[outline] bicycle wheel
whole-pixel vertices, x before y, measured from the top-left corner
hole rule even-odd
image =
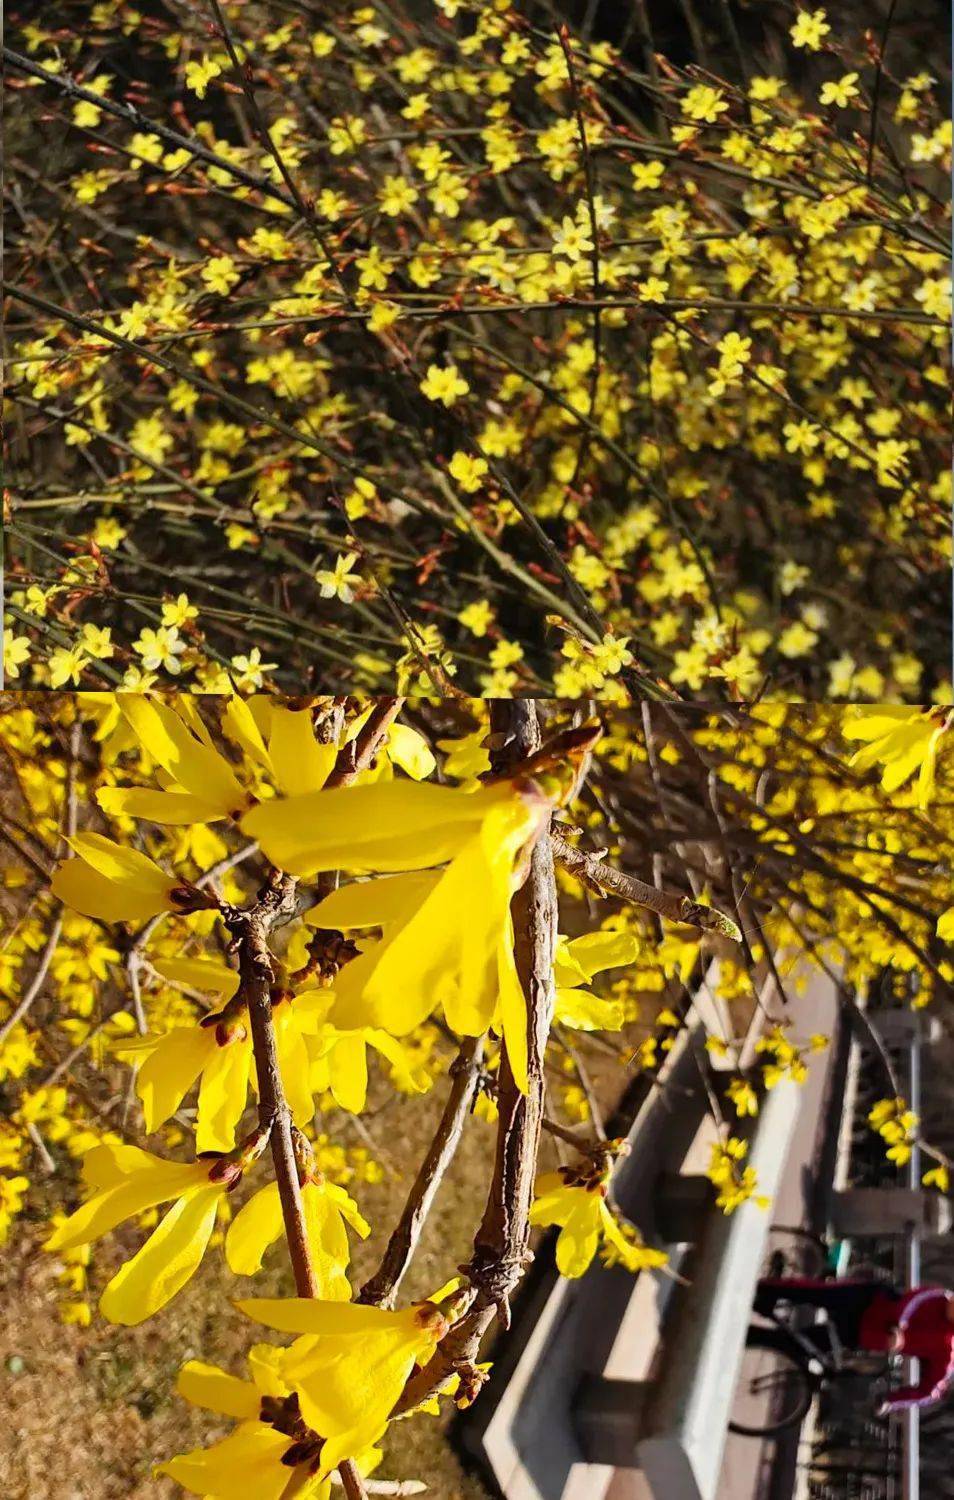
[[[761,1274],[764,1278],[803,1277],[821,1278],[830,1270],[828,1259],[828,1247],[823,1239],[810,1230],[794,1226],[772,1225],[767,1239]]]
[[[817,1383],[816,1379],[800,1362],[795,1352],[770,1346],[770,1330],[751,1328],[748,1333],[728,1426],[730,1431],[743,1436],[760,1437],[771,1436],[800,1425],[809,1411]]]

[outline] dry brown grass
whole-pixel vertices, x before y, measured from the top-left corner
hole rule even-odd
[[[229,1298],[250,1293],[257,1295],[294,1294],[280,1246],[275,1247],[255,1281],[231,1277],[219,1252],[211,1251],[196,1278],[161,1314],[136,1330],[113,1327],[96,1317],[90,1330],[65,1326],[59,1321],[55,1263],[40,1250],[41,1225],[23,1227],[8,1248],[0,1276],[0,1361],[3,1371],[5,1421],[0,1446],[0,1493],[8,1500],[172,1500],[183,1493],[171,1481],[150,1479],[151,1464],[225,1433],[229,1426],[179,1400],[174,1390],[177,1369],[189,1357],[202,1357],[242,1374],[244,1350],[262,1334],[230,1306]],[[482,1200],[493,1143],[493,1128],[476,1119],[468,1129],[453,1175],[441,1188],[422,1246],[401,1293],[413,1297],[435,1289],[466,1258]],[[382,1476],[422,1479],[438,1500],[487,1500],[483,1486],[463,1472],[443,1435],[444,1423],[425,1416],[398,1425],[388,1441]],[[444,1084],[424,1103],[397,1100],[369,1119],[369,1130],[392,1157],[411,1164],[419,1157],[441,1106]],[[373,1270],[409,1182],[392,1174],[383,1182],[354,1189],[377,1232],[355,1251],[355,1284]],[[95,1253],[94,1286],[101,1287],[110,1271],[141,1239],[136,1230],[113,1236]]]

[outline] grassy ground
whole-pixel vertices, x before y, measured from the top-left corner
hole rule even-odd
[[[195,1280],[161,1314],[136,1330],[114,1327],[96,1317],[89,1330],[65,1326],[59,1321],[54,1259],[40,1252],[41,1225],[21,1228],[0,1266],[0,1359],[5,1417],[0,1445],[0,1493],[8,1500],[158,1500],[183,1494],[171,1481],[150,1479],[151,1464],[225,1433],[230,1425],[188,1405],[174,1394],[175,1373],[186,1359],[199,1356],[242,1374],[245,1349],[268,1331],[256,1329],[230,1306],[229,1298],[244,1295],[292,1295],[293,1289],[280,1246],[274,1247],[261,1274],[252,1280],[230,1275],[219,1250],[211,1250]],[[402,1291],[414,1298],[439,1286],[467,1256],[484,1193],[493,1145],[493,1127],[474,1119],[464,1142],[453,1175],[442,1187],[417,1258]],[[443,1436],[443,1423],[423,1416],[399,1425],[389,1441],[380,1476],[421,1479],[440,1500],[486,1500],[483,1486],[463,1472]],[[414,1163],[423,1150],[442,1104],[443,1085],[423,1104],[398,1100],[370,1120],[369,1131],[388,1161],[398,1151],[402,1162]],[[384,1182],[355,1189],[363,1210],[379,1231],[356,1250],[353,1281],[356,1285],[373,1269],[411,1180],[393,1173]],[[96,1253],[94,1286],[101,1287],[112,1270],[142,1239],[134,1229],[110,1237]]]

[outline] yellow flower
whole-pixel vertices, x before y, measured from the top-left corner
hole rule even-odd
[[[950,322],[952,297],[950,278],[945,277],[926,279],[914,294],[915,300],[921,303],[925,312],[946,322]]]
[[[163,601],[161,608],[162,624],[169,627],[173,626],[178,627],[188,624],[192,620],[197,618],[199,612],[197,607],[191,604],[186,593],[180,592],[174,601]]]
[[[83,645],[77,642],[72,648],[58,647],[51,652],[48,661],[50,687],[56,689],[64,686],[71,681],[75,687],[79,682],[80,676],[90,660],[89,654]]]
[[[428,368],[425,378],[420,384],[420,390],[428,399],[441,402],[447,407],[454,405],[458,398],[468,392],[470,388],[466,380],[462,377],[455,364],[449,364],[445,368],[432,363]]]
[[[770,1201],[766,1196],[756,1194],[757,1180],[755,1169],[742,1164],[748,1152],[748,1143],[740,1138],[730,1136],[723,1142],[712,1143],[710,1166],[706,1174],[717,1189],[716,1203],[727,1215],[732,1213],[745,1202],[752,1200],[761,1208],[767,1208]]]
[[[343,886],[305,914],[306,921],[331,931],[381,927],[384,936],[345,966],[335,981],[331,1022],[342,1030],[364,1026],[402,1037],[421,1024],[439,999],[449,1026],[460,1035],[479,1035],[492,1024],[503,1034],[517,1086],[526,1091],[526,1002],[514,962],[510,900],[518,879],[519,865],[549,806],[541,794],[500,784],[470,793],[459,791],[442,800],[449,811],[441,836],[451,835],[455,811],[465,818],[458,847],[427,849],[425,824],[405,854],[393,856],[418,866],[416,871]],[[391,783],[405,791],[447,792],[446,788]],[[424,871],[420,867],[450,855],[450,862],[441,871]],[[373,861],[359,851],[345,857],[365,865]],[[269,835],[259,834],[265,849]],[[350,795],[371,789],[355,788]]]
[[[162,976],[189,987],[216,992],[226,1003],[221,1011],[207,1015],[198,1026],[174,1027],[165,1032],[119,1041],[114,1050],[137,1068],[137,1092],[141,1100],[147,1133],[154,1131],[172,1115],[199,1079],[196,1148],[199,1152],[231,1150],[236,1128],[246,1106],[248,1087],[254,1080],[252,1046],[246,1006],[232,1001],[238,986],[238,974],[226,964],[203,959],[154,959],[153,965]],[[309,1124],[314,1114],[310,1051],[305,1043],[322,1030],[331,994],[304,987],[297,993],[275,989],[272,996],[272,1014],[278,1059],[293,1120],[300,1128]]]
[[[232,1500],[239,1493],[275,1500],[285,1492],[295,1470],[314,1463],[315,1469],[296,1490],[296,1500],[330,1500],[330,1481],[316,1471],[322,1438],[302,1425],[296,1399],[283,1375],[284,1350],[265,1344],[252,1346],[247,1357],[252,1380],[243,1380],[214,1365],[190,1359],[180,1370],[176,1389],[184,1399],[218,1415],[234,1419],[238,1424],[227,1437],[209,1446],[173,1458],[155,1467],[156,1476],[165,1474],[186,1489],[209,1500]],[[376,1449],[355,1456],[360,1472],[368,1473],[381,1456]]]
[[[217,1167],[206,1160],[187,1164],[168,1161],[129,1145],[104,1143],[87,1152],[83,1166],[84,1182],[94,1190],[88,1200],[47,1238],[44,1248],[53,1253],[94,1242],[120,1223],[172,1199],[175,1203],[135,1256],[121,1267],[105,1288],[99,1304],[101,1313],[111,1322],[134,1326],[155,1313],[177,1294],[197,1270],[213,1230],[218,1206],[228,1186],[223,1173],[216,1176]]]
[[[225,255],[211,258],[201,270],[200,275],[207,288],[212,292],[222,295],[227,294],[240,279],[241,274],[230,256]]]
[[[425,1366],[449,1326],[439,1307],[430,1301],[397,1311],[347,1302],[297,1299],[254,1299],[237,1303],[242,1312],[271,1328],[301,1335],[285,1353],[280,1366],[282,1378],[298,1395],[303,1421],[323,1439],[319,1460],[320,1473],[327,1474],[346,1458],[363,1453],[385,1433],[390,1414],[416,1364]]]
[[[344,603],[352,603],[354,596],[354,588],[362,583],[361,575],[351,570],[359,555],[352,551],[339,556],[332,570],[316,570],[315,581],[320,585],[321,598],[337,598]]]
[[[204,99],[209,82],[222,73],[222,65],[216,60],[208,57],[187,62],[185,68],[185,83],[187,88],[196,94],[198,98]]]
[[[138,638],[133,642],[133,650],[143,657],[142,667],[146,672],[153,672],[163,669],[175,677],[182,669],[182,664],[179,659],[186,651],[186,642],[180,639],[178,629],[161,626],[157,629],[143,628]]]
[[[351,1289],[346,1272],[351,1257],[346,1228],[347,1223],[364,1239],[371,1229],[345,1189],[322,1178],[303,1182],[301,1193],[306,1232],[320,1298],[328,1300],[350,1300]],[[263,1253],[283,1234],[282,1209],[277,1182],[272,1182],[254,1194],[244,1205],[230,1224],[225,1241],[226,1260],[234,1274],[251,1275],[261,1269]]]
[[[790,35],[794,46],[814,51],[819,51],[823,37],[829,33],[831,29],[826,19],[825,9],[819,8],[813,12],[799,11],[795,24],[790,29]]]
[[[824,105],[834,105],[839,108],[844,108],[849,106],[852,100],[858,97],[859,93],[857,82],[859,76],[857,72],[849,72],[838,80],[825,83],[822,87],[820,93],[820,102]]]
[[[554,978],[556,987],[555,1018],[574,1029],[591,1030],[618,1030],[624,1024],[623,1002],[596,997],[586,986],[596,974],[606,969],[635,963],[639,947],[634,936],[628,932],[596,931],[572,940],[559,936],[554,963]]]
[[[471,734],[456,739],[438,740],[437,745],[445,754],[444,770],[446,775],[456,779],[468,781],[482,777],[490,768],[489,753],[486,747],[487,729],[482,727]]]
[[[542,1174],[535,1184],[535,1197],[530,1213],[530,1223],[539,1226],[560,1226],[556,1247],[556,1262],[561,1275],[570,1278],[581,1277],[588,1268],[603,1236],[611,1244],[619,1260],[631,1270],[667,1264],[667,1253],[644,1246],[635,1236],[630,1225],[628,1237],[606,1202],[606,1174],[595,1176],[586,1182],[573,1180],[568,1169]]]
[[[651,190],[659,187],[665,172],[665,164],[657,159],[644,163],[633,163],[630,169],[633,187],[636,191]]]
[[[691,119],[699,122],[716,123],[720,114],[728,110],[730,104],[725,100],[722,90],[703,84],[699,84],[690,89],[681,101],[681,113]]]
[[[465,606],[457,615],[459,622],[472,632],[478,639],[484,637],[495,616],[493,607],[487,599],[482,599]]]
[[[185,696],[178,700],[177,709],[162,701],[135,694],[118,694],[117,703],[143,750],[166,772],[172,781],[162,791],[145,788],[103,788],[96,795],[101,807],[110,815],[125,814],[167,824],[183,824],[213,821],[240,815],[252,799],[240,784],[227,760],[213,747],[203,722]]]
[[[840,726],[845,739],[868,741],[851,758],[848,764],[864,771],[879,762],[883,768],[881,784],[886,792],[894,792],[917,773],[918,779],[918,804],[923,808],[927,806],[934,788],[936,758],[941,741],[949,726],[950,714],[944,710],[922,709],[891,705],[880,705],[874,708],[858,710],[859,716]]]
[[[190,909],[190,895],[198,896],[205,905],[209,900],[182,881],[168,876],[147,856],[98,834],[82,833],[67,840],[77,857],[60,864],[54,873],[51,885],[52,893],[67,906],[85,915],[109,921],[129,921],[144,920],[163,911]]]
[[[645,302],[661,302],[665,300],[669,290],[669,282],[655,275],[651,275],[645,280],[637,284],[637,292],[640,299]]]
[[[564,216],[560,229],[555,233],[553,243],[554,252],[574,262],[580,260],[584,254],[591,253],[594,247],[588,230],[570,216]]]
[[[948,1194],[950,1186],[949,1170],[946,1165],[942,1164],[925,1172],[922,1177],[922,1185],[930,1187],[935,1187],[943,1194]]]
[[[754,1116],[758,1114],[758,1099],[754,1089],[747,1081],[741,1078],[736,1078],[728,1085],[727,1094],[735,1109],[737,1117]]]
[[[462,451],[455,451],[448,465],[448,470],[463,491],[468,494],[475,493],[480,489],[489,466],[486,460],[481,457],[474,457]]]
[[[426,1086],[414,1076],[408,1053],[403,1045],[387,1032],[379,1028],[362,1026],[337,1027],[329,1023],[319,1029],[313,1038],[308,1038],[307,1049],[310,1058],[309,1089],[316,1094],[330,1093],[339,1108],[358,1115],[365,1107],[368,1081],[367,1046],[371,1047],[387,1059],[392,1068],[392,1081],[405,1092],[423,1092]],[[324,989],[318,992],[326,1006],[332,1002],[331,991]]]
[[[389,216],[396,217],[403,213],[417,201],[419,195],[417,189],[406,179],[398,174],[384,177],[381,189],[378,194],[378,201],[382,212]]]
[[[30,654],[30,637],[13,635],[8,628],[4,632],[3,652],[4,668],[4,676],[16,679],[20,674],[20,667],[26,663]]]

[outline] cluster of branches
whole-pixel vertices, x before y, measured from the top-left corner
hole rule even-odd
[[[13,495],[8,592],[10,629],[24,644],[9,666],[34,683],[136,686],[129,673],[179,674],[204,687],[272,657],[280,684],[389,687],[417,680],[440,691],[583,690],[615,676],[642,696],[795,694],[922,699],[947,668],[940,593],[946,580],[945,317],[916,298],[948,251],[941,148],[913,166],[894,114],[910,52],[888,30],[864,52],[839,28],[789,99],[748,97],[749,78],[793,65],[773,35],[758,63],[742,55],[728,6],[729,78],[677,69],[658,58],[643,6],[634,7],[638,60],[591,39],[589,7],[577,39],[550,5],[451,22],[378,6],[374,24],[314,9],[177,4],[128,30],[102,6],[72,5],[49,30],[26,19],[6,53],[12,86],[10,303]],[[868,70],[849,128],[838,111],[821,121],[812,95],[832,66]],[[137,645],[136,632],[163,630],[170,572],[199,610],[179,623],[182,651]],[[753,358],[715,398],[707,392],[727,331],[753,341]],[[471,389],[446,406],[421,394],[428,372],[451,360]],[[683,102],[702,86],[730,111],[687,128]],[[929,134],[936,112],[928,87],[903,116]],[[560,260],[554,228],[570,221],[587,247]],[[672,188],[632,188],[630,170],[657,164]],[[179,76],[209,57],[218,71],[197,94]],[[465,208],[424,202],[443,173]],[[717,67],[691,5],[684,15],[701,60]],[[887,471],[876,467],[875,438],[899,447]],[[557,151],[545,139],[562,117],[574,131]],[[403,212],[387,206],[390,183],[411,195]]]

